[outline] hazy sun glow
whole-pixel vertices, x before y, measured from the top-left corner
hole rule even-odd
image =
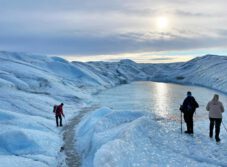
[[[69,61],[80,61],[84,62],[93,61],[104,61],[113,62],[118,61],[122,59],[130,59],[138,63],[166,63],[181,62],[185,62],[195,57],[195,55],[180,55],[182,54],[176,55],[168,55],[172,53],[170,52],[166,52],[168,53],[163,52],[157,53],[159,52],[150,52],[146,53],[130,53],[124,54],[106,55],[89,55],[85,56],[73,55],[72,56],[68,55],[58,55],[61,57],[68,60]]]
[[[167,17],[161,16],[162,17],[157,17],[156,20],[156,24],[158,31],[163,31],[168,29],[169,23],[169,19]]]

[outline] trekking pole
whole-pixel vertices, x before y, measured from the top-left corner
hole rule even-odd
[[[181,114],[181,135],[182,133],[182,112],[180,110]]]
[[[223,122],[222,121],[223,126],[227,133],[227,130]]]
[[[64,120],[66,125],[66,120],[64,115]]]
[[[182,133],[182,106],[181,104],[179,109],[180,111],[180,115],[181,127],[181,135]]]

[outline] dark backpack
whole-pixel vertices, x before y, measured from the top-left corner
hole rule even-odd
[[[188,97],[185,102],[185,106],[183,107],[185,107],[185,111],[189,113],[192,112],[194,113],[196,108],[200,107],[199,106],[197,102],[195,101],[194,97]]]
[[[58,106],[56,105],[54,105],[53,110],[54,113],[58,112],[57,111]]]
[[[186,109],[188,112],[192,112],[194,109],[192,105],[190,104],[189,103],[186,107]]]

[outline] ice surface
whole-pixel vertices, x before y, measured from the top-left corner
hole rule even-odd
[[[166,121],[165,119],[157,121],[154,117],[152,113],[144,112],[135,112],[115,111],[103,108],[93,112],[84,118],[77,130],[77,148],[83,156],[83,167],[101,167],[99,166],[107,167],[111,167],[115,166],[120,167],[130,167],[135,166],[139,167],[162,166],[209,166],[226,166],[227,162],[226,158],[227,154],[225,139],[227,135],[223,134],[224,141],[221,145],[217,145],[215,142],[210,140],[207,134],[208,129],[207,128],[208,124],[204,120],[196,122],[197,126],[196,134],[193,137],[189,135],[181,135],[179,129],[179,123],[174,121]]]
[[[226,92],[227,88],[226,81],[226,57],[220,57],[209,55],[195,59],[187,63],[165,64],[138,64],[129,60],[123,60],[119,62],[110,63],[102,62],[95,62],[85,63],[77,62],[71,63],[61,58],[12,52],[0,52],[0,124],[1,128],[0,135],[0,158],[1,164],[5,167],[12,166],[56,166],[57,162],[56,158],[62,143],[60,130],[55,127],[54,117],[52,110],[53,105],[63,102],[66,116],[66,121],[76,114],[79,108],[89,103],[93,100],[91,95],[101,90],[119,85],[136,81],[145,81],[150,80],[168,82],[175,82],[185,84],[193,84],[205,86]],[[179,134],[174,131],[174,123],[167,126],[173,127],[171,133],[161,134],[167,129],[160,124],[155,124],[150,115],[145,112],[126,110],[116,113],[106,107],[89,115],[83,120],[79,126],[77,136],[80,142],[78,149],[83,156],[85,165],[103,166],[102,163],[106,166],[114,165],[115,166],[145,166],[149,163],[161,165],[166,161],[171,165],[178,165],[184,160],[192,164],[204,166],[208,165],[225,166],[226,150],[221,149],[220,153],[215,145],[208,144],[203,147],[196,144],[191,150],[183,149],[182,158],[176,161],[172,161],[172,157],[180,155],[175,138]],[[158,136],[162,136],[168,138],[169,145],[161,142]],[[186,138],[180,144],[191,146],[190,138]],[[165,151],[170,154],[170,158],[164,160],[160,158],[166,155]],[[201,136],[203,142],[208,143],[205,137]],[[195,152],[196,148],[202,149],[202,152]],[[175,149],[166,149],[170,144]],[[209,156],[212,150],[211,157],[204,159],[205,155]],[[164,147],[163,152],[158,150],[162,147]],[[217,156],[222,160],[218,163]],[[150,142],[156,140],[156,145]],[[208,149],[207,155],[203,150]],[[188,139],[190,144],[184,142]],[[155,139],[150,141],[150,136]],[[152,134],[157,132],[157,136]],[[156,154],[157,150],[161,154]],[[152,150],[148,150],[152,146]]]
[[[25,54],[26,53],[0,52],[0,60],[1,64],[0,69],[0,122],[1,129],[0,134],[0,155],[1,163],[4,167],[13,166],[57,166],[57,162],[56,158],[62,144],[61,133],[60,135],[61,130],[56,128],[54,115],[52,111],[54,104],[65,103],[64,110],[65,110],[66,120],[75,115],[81,106],[90,101],[89,99],[92,92],[104,88],[99,82],[101,78],[95,78],[86,71],[77,67],[73,64],[63,59],[55,57],[51,58],[46,56]],[[13,165],[12,162],[18,163]]]

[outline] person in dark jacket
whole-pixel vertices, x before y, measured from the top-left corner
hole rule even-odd
[[[58,119],[60,120],[60,126],[62,126],[62,115],[64,117],[63,109],[63,105],[65,104],[62,103],[58,106],[54,108],[56,108],[54,112],[55,112],[56,122],[56,126],[58,127],[59,126]]]
[[[194,133],[193,128],[193,116],[196,109],[197,108],[199,107],[199,104],[198,104],[190,91],[187,92],[187,96],[184,100],[183,104],[180,109],[182,110],[180,111],[184,113],[184,119],[186,123],[187,127],[187,131],[186,129],[185,133],[192,134]]]

